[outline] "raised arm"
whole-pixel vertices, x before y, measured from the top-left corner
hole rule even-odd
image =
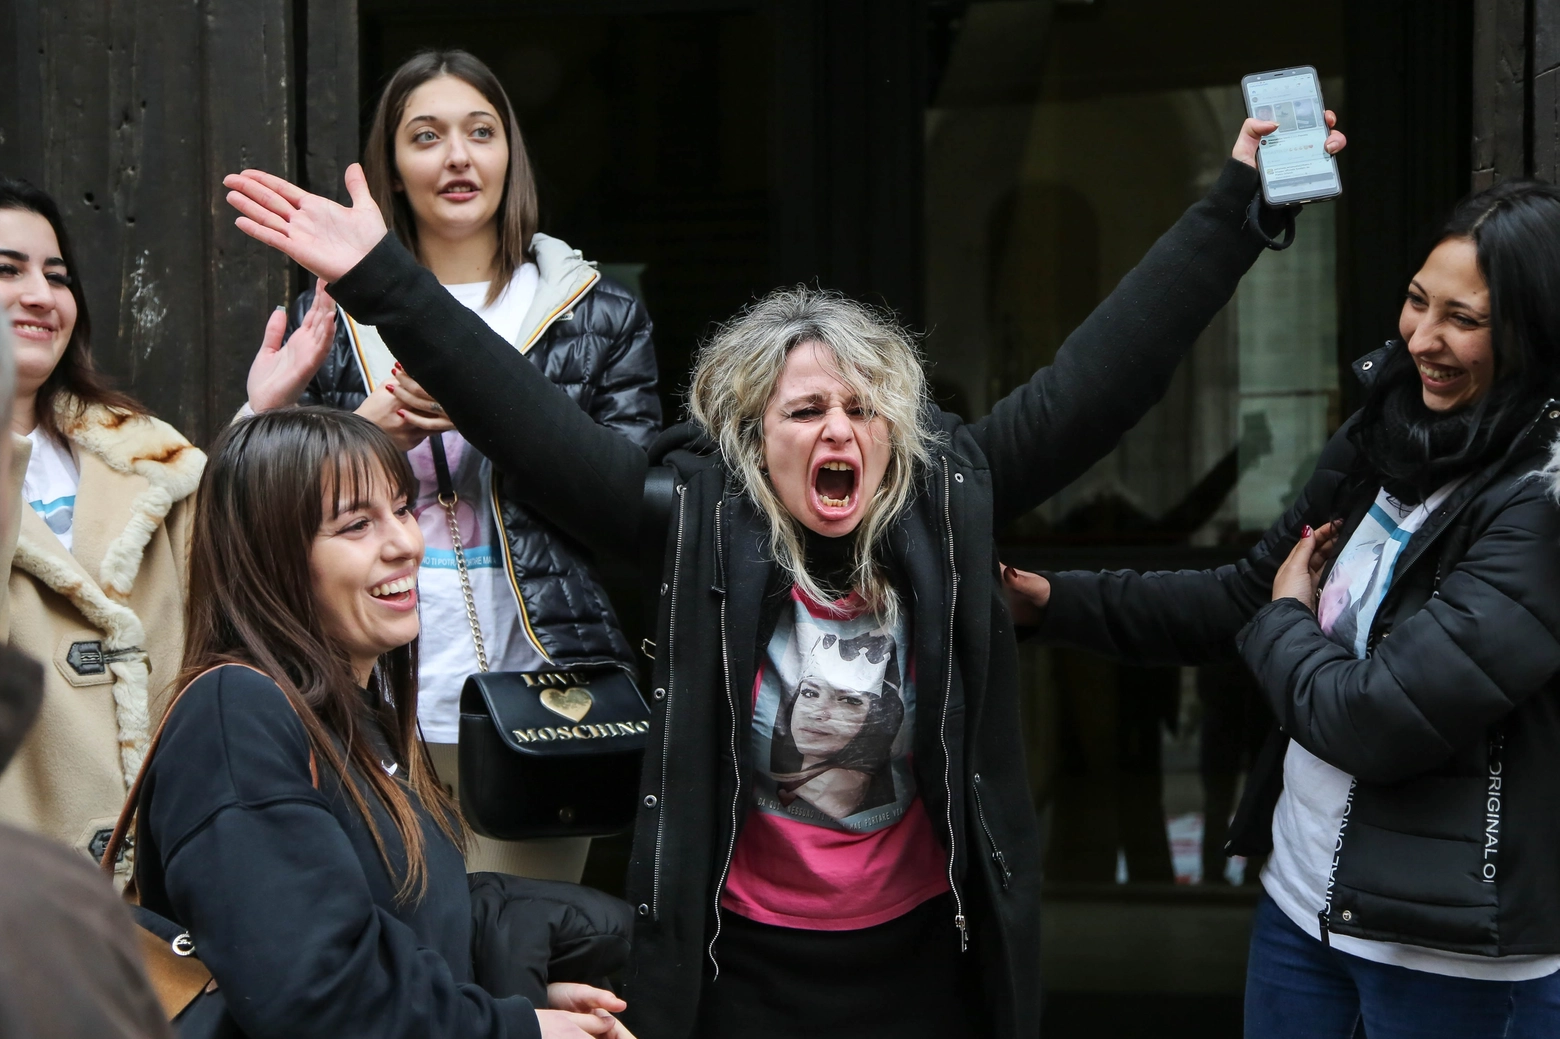
[[[1204,199],[1192,206],[1063,344],[1053,363],[998,403],[971,431],[981,440],[993,474],[995,524],[999,527],[1034,507],[1083,474],[1096,461],[1110,452],[1122,437],[1163,396],[1181,359],[1232,295],[1241,278],[1261,252],[1269,234],[1249,225],[1248,214],[1260,184],[1254,165],[1257,142],[1277,125],[1248,120],[1220,177]],[[1278,225],[1293,217],[1262,208],[1263,221]],[[1331,153],[1344,147],[1343,135],[1334,132],[1326,144]]]
[[[1243,560],[1214,570],[1140,573],[1135,571],[1045,573],[1024,581],[1024,591],[1039,610],[1038,637],[1047,642],[1076,646],[1137,664],[1192,666],[1237,655],[1236,634],[1270,601],[1274,575],[1306,525],[1319,528],[1332,519],[1324,505],[1333,501],[1354,455],[1346,424],[1329,442],[1302,494]],[[1009,578],[1010,598],[1017,591]]]
[[[647,460],[642,449],[590,418],[477,315],[454,299],[386,230],[382,217],[368,192],[360,167],[353,163],[345,180],[354,204],[349,208],[308,193],[277,177],[255,170],[227,177],[228,199],[241,214],[236,225],[254,238],[281,251],[331,284],[330,292],[356,320],[374,325],[409,373],[442,406],[466,438],[511,477],[530,507],[598,552],[621,553],[635,547]]]

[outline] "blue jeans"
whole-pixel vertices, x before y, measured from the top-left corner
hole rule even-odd
[[[1455,978],[1377,963],[1334,950],[1299,929],[1264,892],[1254,916],[1245,995],[1245,1034],[1248,1039],[1429,1039],[1535,1039],[1560,1036],[1560,975],[1516,983]]]

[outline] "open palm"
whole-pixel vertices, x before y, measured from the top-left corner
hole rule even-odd
[[[298,328],[284,340],[287,318],[285,310],[277,307],[267,324],[261,346],[250,368],[246,386],[251,409],[257,413],[295,403],[326,357],[333,344],[336,325],[335,304],[326,291],[324,279],[317,282],[314,302]]]
[[[361,165],[353,163],[343,178],[352,203],[349,208],[308,192],[281,178],[257,169],[226,176],[223,182],[228,189],[227,200],[241,214],[235,221],[237,228],[259,241],[278,250],[326,282],[334,282],[362,260],[386,234],[386,224],[367,187]]]

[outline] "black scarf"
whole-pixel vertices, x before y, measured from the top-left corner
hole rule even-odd
[[[1497,460],[1526,426],[1543,397],[1543,391],[1497,392],[1509,387],[1493,388],[1484,401],[1449,412],[1436,412],[1425,406],[1416,364],[1400,342],[1383,362],[1379,379],[1370,394],[1352,436],[1382,486],[1394,498],[1408,505],[1418,504],[1447,483]]]

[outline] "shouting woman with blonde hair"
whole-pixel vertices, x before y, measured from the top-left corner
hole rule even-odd
[[[692,421],[664,432],[648,456],[599,428],[423,272],[386,230],[357,170],[349,173],[350,210],[257,171],[227,178],[242,229],[324,277],[349,314],[372,323],[480,448],[524,486],[531,506],[599,551],[644,551],[659,606],[652,685],[653,717],[628,887],[638,918],[625,992],[634,1028],[652,1036],[1036,1035],[1039,1024],[1039,843],[1019,736],[1017,652],[993,550],[993,533],[1083,473],[1162,395],[1180,358],[1231,294],[1281,216],[1253,209],[1256,143],[1274,124],[1247,123],[1220,178],[1064,344],[1055,361],[973,423],[933,407],[915,342],[890,318],[835,294],[802,288],[772,293],[721,328],[699,356],[691,390]]]

